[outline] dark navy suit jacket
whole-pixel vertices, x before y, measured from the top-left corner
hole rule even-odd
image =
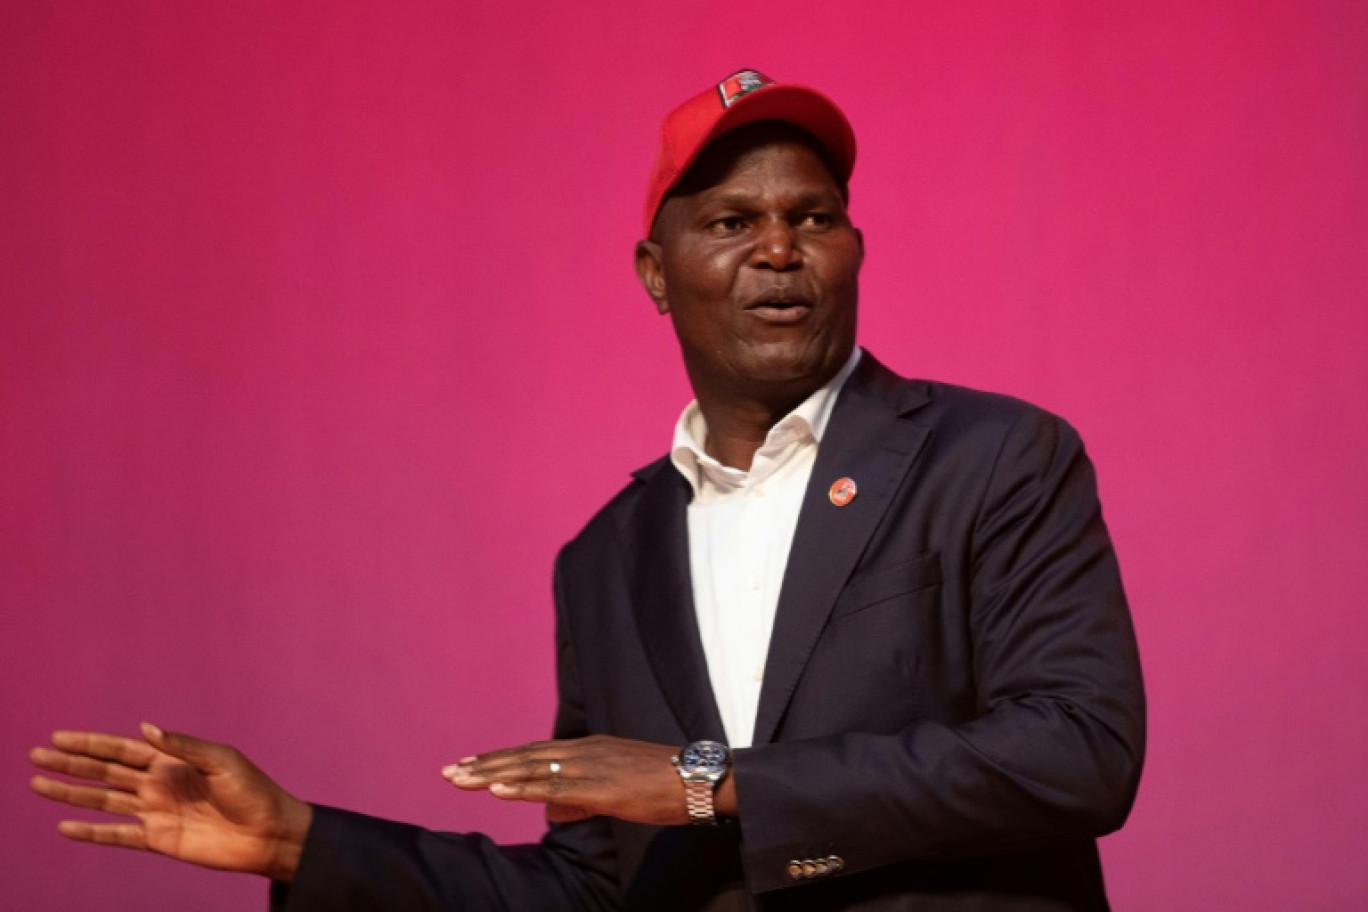
[[[739,818],[721,826],[659,828],[602,818],[552,827],[539,846],[498,847],[479,835],[445,834],[319,807],[298,877],[274,898],[285,909],[956,910],[1106,910],[1095,838],[1122,825],[1134,798],[1143,756],[1144,706],[1136,645],[1113,551],[1101,517],[1092,467],[1075,432],[1062,420],[1017,400],[942,384],[899,379],[866,354],[837,400],[803,502],[772,634],[753,745],[734,756]],[[687,538],[688,484],[665,458],[645,468],[565,548],[557,561],[558,739],[600,733],[669,744],[723,736],[692,607]],[[842,476],[855,480],[859,493],[845,507],[832,504],[827,491]]]

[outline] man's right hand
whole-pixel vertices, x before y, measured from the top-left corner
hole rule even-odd
[[[260,874],[281,881],[292,881],[312,818],[312,807],[286,792],[233,747],[142,724],[143,740],[104,734],[63,731],[53,733],[52,748],[33,748],[29,758],[39,768],[97,784],[77,785],[37,775],[30,782],[37,794],[69,805],[138,818],[136,822],[101,823],[67,820],[58,824],[61,834],[79,841],[151,851],[210,868]]]

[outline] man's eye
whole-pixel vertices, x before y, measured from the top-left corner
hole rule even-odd
[[[744,225],[744,220],[739,216],[724,216],[713,221],[712,226],[715,231],[719,233],[726,234],[734,233],[740,231]]]
[[[809,213],[804,216],[801,223],[806,227],[815,228],[826,228],[831,226],[833,222],[832,218],[829,214],[817,212],[818,213]]]

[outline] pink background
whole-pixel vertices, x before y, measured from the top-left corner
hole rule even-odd
[[[265,884],[63,841],[52,826],[61,813],[26,792],[26,749],[58,725],[131,731],[142,717],[235,742],[301,796],[440,827],[534,838],[538,811],[451,791],[436,770],[466,753],[543,736],[552,710],[549,575],[554,551],[637,466],[659,455],[687,392],[671,335],[635,283],[629,261],[656,124],[668,106],[742,65],[820,86],[846,106],[862,143],[852,208],[867,237],[862,341],[900,371],[1021,394],[1071,418],[1090,444],[1133,603],[1153,705],[1150,762],[1131,823],[1102,845],[1117,910],[1362,909],[1368,901],[1368,612],[1368,471],[1368,7],[1360,2],[703,4],[440,2],[161,3],[8,1],[0,6],[0,640],[0,855],[8,872],[0,905],[15,909],[259,909]]]

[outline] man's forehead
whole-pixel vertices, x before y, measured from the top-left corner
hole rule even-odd
[[[770,159],[785,168],[786,176],[805,185],[804,192],[818,192],[833,188],[845,198],[845,189],[819,143],[807,132],[793,125],[779,122],[761,122],[744,126],[720,136],[705,148],[668,195],[666,201],[681,196],[692,196],[709,190],[709,197],[722,193],[740,191],[724,187],[729,178],[759,159]]]

